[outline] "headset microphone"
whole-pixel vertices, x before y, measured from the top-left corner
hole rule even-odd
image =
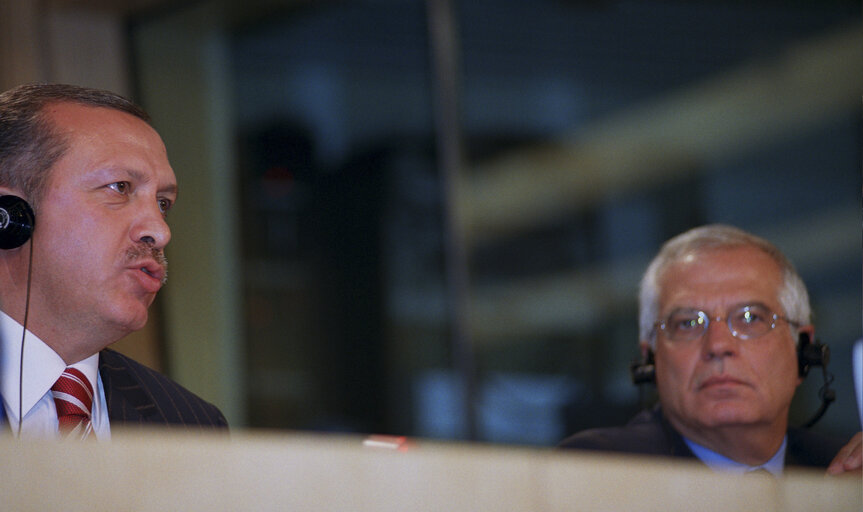
[[[35,216],[33,211],[29,204],[22,198],[12,195],[4,195],[0,197],[0,249],[13,249],[21,246],[29,240],[32,234],[35,223]]]

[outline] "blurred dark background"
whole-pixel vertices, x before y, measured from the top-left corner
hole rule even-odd
[[[624,422],[639,408],[639,394],[628,378],[628,363],[637,355],[636,288],[639,273],[663,240],[696,224],[730,222],[773,239],[797,261],[810,287],[822,339],[835,347],[834,368],[843,399],[823,422],[838,430],[855,430],[848,349],[860,331],[860,116],[857,107],[808,123],[805,105],[764,105],[782,96],[783,73],[794,74],[796,53],[860,25],[860,2],[479,1],[450,3],[456,49],[452,76],[440,77],[429,32],[429,13],[422,1],[320,2],[239,21],[229,37],[242,210],[249,425],[263,427],[391,433],[547,445],[578,429]],[[551,189],[543,215],[502,196],[487,198],[533,218],[511,227],[492,219],[488,234],[479,220],[465,239],[470,306],[467,337],[458,340],[446,302],[459,299],[447,291],[447,244],[446,207],[447,172],[439,145],[449,137],[459,137],[462,178],[490,179],[509,168],[513,182],[499,187],[502,194],[531,194],[540,185]],[[596,137],[624,138],[631,129],[634,138],[656,147],[607,147],[608,157],[622,162],[590,162],[584,155]],[[457,82],[458,126],[436,124],[440,80]],[[817,409],[817,386],[806,385],[796,414],[802,418]],[[572,173],[572,195],[555,190],[554,173]],[[844,248],[821,246],[820,236],[848,237]],[[466,352],[455,343],[469,344],[469,367],[458,360]],[[622,132],[601,132],[604,123],[615,123]],[[591,180],[608,169],[614,181]],[[567,153],[570,145],[574,162],[557,164]],[[280,280],[259,271],[276,267]],[[466,381],[473,403],[463,403]],[[471,199],[458,208],[470,216]]]

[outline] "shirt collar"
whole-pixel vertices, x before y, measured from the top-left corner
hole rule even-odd
[[[713,470],[739,474],[761,468],[765,469],[775,476],[781,476],[783,473],[787,441],[787,435],[777,451],[767,462],[761,465],[755,466],[739,463],[694,442],[684,437],[683,440],[696,456],[700,460]]]
[[[21,397],[21,409],[25,416],[36,403],[48,392],[67,366],[61,357],[51,348],[31,332],[27,331],[24,341],[24,350],[23,371],[26,378]],[[22,338],[23,326],[0,310],[0,391],[10,422],[17,425],[18,421]],[[87,378],[95,390],[98,379],[98,353],[69,366],[77,367]]]

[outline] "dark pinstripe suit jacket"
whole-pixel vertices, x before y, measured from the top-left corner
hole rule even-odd
[[[99,371],[105,391],[109,419],[112,425],[170,425],[191,428],[227,428],[227,421],[217,407],[207,402],[165,376],[113,350],[105,349],[100,352],[99,361]]]
[[[662,413],[661,409],[658,405],[650,410],[645,410],[638,414],[625,426],[585,430],[569,437],[559,444],[560,448],[627,453],[632,454],[687,458],[696,458],[681,436],[670,424]],[[799,428],[790,428],[787,432],[786,460],[784,465],[826,468],[844,444],[843,440],[823,435]]]

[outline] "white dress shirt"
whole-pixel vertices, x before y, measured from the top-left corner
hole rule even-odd
[[[58,422],[56,408],[50,389],[68,366],[57,353],[31,332],[27,331],[24,341],[23,377],[20,381],[22,337],[23,326],[0,310],[0,392],[6,417],[12,433],[17,436],[19,431],[19,383],[23,381],[23,391],[21,395],[21,409],[24,419],[20,429],[21,437],[25,439],[52,439],[58,437]],[[98,440],[110,440],[110,430],[105,395],[98,369],[98,353],[71,365],[83,373],[96,391],[91,420],[94,434]]]

